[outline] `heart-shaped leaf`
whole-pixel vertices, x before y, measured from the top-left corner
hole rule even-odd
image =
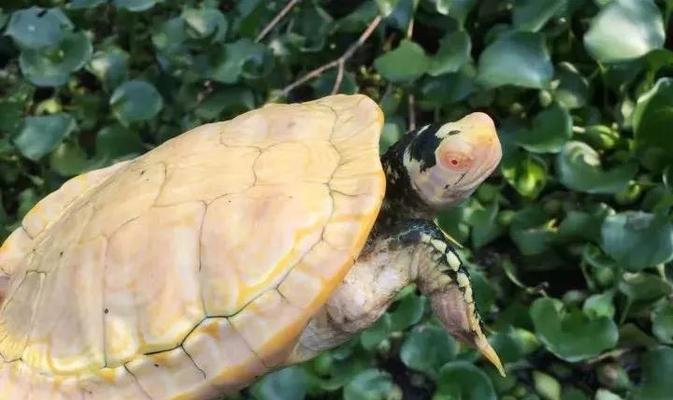
[[[543,35],[537,33],[523,32],[515,32],[502,35],[482,52],[479,60],[477,81],[487,87],[491,88],[506,85],[534,88],[544,88],[548,87],[554,72]]]
[[[241,39],[235,42],[226,44],[224,51],[219,53],[207,73],[211,78],[219,82],[230,84],[235,83],[246,77],[254,77],[262,74],[272,66],[267,63],[265,64],[268,49],[263,45],[256,43],[249,39]]]
[[[643,377],[640,386],[635,390],[634,399],[639,400],[668,400],[673,392],[673,381],[670,376],[673,376],[673,349],[669,347],[662,347],[649,352],[642,358]]]
[[[224,38],[228,25],[224,15],[218,10],[214,8],[187,8],[182,11],[181,17],[185,21],[188,33],[194,38],[200,39],[209,38],[211,42],[217,42]]]
[[[51,168],[62,176],[68,177],[80,174],[86,169],[88,165],[87,154],[76,143],[63,142],[50,154],[50,164]]]
[[[483,371],[471,364],[461,361],[454,361],[446,364],[440,369],[437,381],[437,395],[446,396],[441,398],[468,400],[494,400],[497,398],[491,381]]]
[[[45,9],[38,7],[32,7],[27,9],[19,10],[13,13],[8,25],[6,33],[13,38],[20,47],[27,49],[35,49],[46,47],[55,46],[63,39],[66,32],[74,27],[65,14],[59,8]]]
[[[673,126],[673,78],[661,78],[653,88],[639,97],[634,111],[632,115],[636,145],[644,164],[653,169],[660,169],[669,164],[673,159],[673,135],[669,134],[671,126]]]
[[[309,378],[304,370],[298,366],[294,366],[276,371],[264,376],[252,386],[251,391],[255,399],[260,400],[301,400],[305,398],[308,388]]]
[[[608,216],[602,224],[602,231],[601,246],[603,250],[620,264],[630,270],[635,271],[669,261],[673,258],[673,227],[663,216],[637,211],[628,211]]]
[[[457,31],[447,35],[440,40],[440,47],[436,54],[430,57],[430,63],[427,71],[430,76],[437,76],[447,73],[456,72],[469,60],[471,49],[471,41],[469,35],[463,31]]]
[[[132,80],[126,82],[117,88],[113,93],[110,99],[110,105],[115,115],[123,124],[128,125],[133,122],[144,121],[152,118],[159,113],[163,106],[163,101],[161,96],[154,86],[148,82],[141,80]]]
[[[34,84],[38,86],[60,86],[66,83],[71,73],[78,70],[83,67],[90,58],[92,53],[92,45],[86,34],[81,33],[70,33],[66,34],[63,40],[55,48],[24,49],[21,53],[19,60],[21,70],[27,79]]]
[[[380,56],[374,61],[374,65],[378,72],[386,79],[392,82],[405,82],[412,81],[422,76],[428,69],[430,65],[430,60],[421,46],[409,40],[402,40],[397,48]]]
[[[96,154],[99,159],[108,159],[113,160],[127,157],[131,155],[139,155],[144,150],[142,142],[138,134],[120,125],[113,125],[105,127],[99,131],[96,140]]]
[[[673,304],[668,302],[664,302],[655,309],[652,313],[652,330],[654,334],[661,343],[669,344],[673,343]]]
[[[565,4],[565,0],[550,0],[546,1],[532,0],[516,0],[514,4],[513,13],[513,21],[516,28],[521,30],[535,32],[539,31],[551,17],[555,15]]]
[[[560,358],[570,362],[577,362],[597,355],[604,351],[612,348],[616,345],[618,338],[618,328],[612,319],[606,317],[590,318],[579,310],[575,309],[569,310],[564,309],[563,305],[560,301],[549,298],[540,298],[533,303],[530,309],[530,313],[535,329],[536,334],[545,347]]]
[[[555,87],[553,93],[555,100],[562,106],[567,109],[574,109],[584,107],[586,104],[590,95],[589,83],[587,79],[581,75],[574,65],[566,62],[558,63],[556,70],[556,78],[558,81],[558,86]]]
[[[589,31],[584,35],[584,42],[588,51],[596,60],[607,63],[625,61],[640,57],[652,50],[663,47],[665,36],[662,16],[659,9],[652,0],[614,0],[602,9],[592,21]]]
[[[87,69],[105,84],[107,88],[113,88],[125,81],[128,75],[128,67],[129,55],[123,50],[117,47],[110,47],[106,49],[95,53],[89,63]]]
[[[36,161],[53,150],[67,136],[75,129],[76,125],[75,120],[68,114],[60,113],[51,115],[28,117],[26,118],[22,129],[14,140],[15,145],[24,156],[31,160]]]
[[[605,171],[601,165],[601,161],[597,152],[585,143],[577,141],[568,141],[558,155],[556,161],[556,167],[560,181],[570,189],[582,192],[598,194],[608,194],[622,192],[636,173],[638,166],[632,163],[626,163]]]
[[[151,8],[156,4],[158,0],[112,0],[113,5],[118,8],[122,8],[132,12],[139,12],[147,10]]]
[[[359,373],[344,387],[343,396],[343,400],[384,400],[389,399],[391,394],[397,390],[389,373],[374,369],[369,369]]]
[[[556,105],[538,114],[534,117],[531,129],[520,130],[516,137],[517,143],[529,151],[535,153],[556,153],[560,151],[565,143],[572,137],[572,120],[569,113],[563,108]]]
[[[436,378],[439,370],[442,365],[454,358],[457,352],[457,346],[455,342],[444,329],[433,325],[422,325],[413,329],[407,336],[400,349],[400,358],[405,365],[410,368],[424,373],[433,378]]]
[[[510,185],[520,194],[525,197],[532,198],[536,198],[545,187],[548,177],[547,166],[544,160],[536,156],[523,152],[517,152],[503,160],[501,167],[503,176]]]

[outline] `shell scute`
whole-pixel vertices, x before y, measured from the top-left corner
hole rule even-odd
[[[363,246],[383,200],[385,182],[378,155],[378,141],[383,122],[381,110],[365,96],[334,96],[316,101],[292,105],[271,104],[228,121],[202,126],[171,140],[139,158],[72,181],[42,203],[25,223],[26,230],[0,249],[0,258],[12,276],[0,316],[0,377],[8,384],[0,390],[33,390],[29,378],[41,375],[47,399],[64,395],[63,380],[73,378],[84,399],[146,398],[159,399],[190,398],[235,390],[248,384],[252,379],[283,363],[307,322],[345,276]],[[11,359],[21,367],[10,372]]]

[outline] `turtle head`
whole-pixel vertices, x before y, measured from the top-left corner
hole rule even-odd
[[[417,131],[404,150],[403,163],[410,179],[410,183],[416,193],[427,206],[434,210],[438,210],[458,204],[469,196],[492,172],[500,161],[502,153],[493,120],[486,113],[474,112],[455,122],[424,126]]]

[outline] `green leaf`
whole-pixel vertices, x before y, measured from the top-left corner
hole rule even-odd
[[[531,306],[530,313],[535,329],[536,334],[547,349],[559,357],[570,362],[575,362],[587,359],[595,356],[606,350],[613,348],[616,344],[618,339],[618,328],[611,318],[603,317],[593,319],[576,309],[566,310],[560,301],[549,298],[539,298]]]
[[[264,376],[252,386],[251,391],[255,399],[262,400],[303,400],[306,395],[308,387],[308,377],[305,371],[298,366],[294,366],[276,371]]]
[[[478,65],[478,74],[477,81],[488,88],[510,85],[532,88],[544,88],[548,87],[554,72],[544,38],[542,34],[526,32],[515,32],[503,35],[485,49],[481,54]]]
[[[99,159],[108,159],[113,160],[121,158],[125,158],[132,155],[138,155],[144,151],[143,144],[138,134],[120,125],[116,124],[105,127],[99,131],[96,140],[96,154]]]
[[[447,35],[440,40],[440,47],[436,54],[430,57],[430,63],[427,71],[429,75],[436,76],[448,73],[457,72],[465,63],[469,61],[471,49],[471,43],[469,35],[463,31],[457,31]]]
[[[393,11],[399,2],[401,0],[375,0],[377,5],[379,9],[380,14],[385,17],[389,16]]]
[[[110,47],[106,49],[95,53],[86,68],[109,88],[114,88],[127,79],[128,73],[128,67],[129,55],[123,50],[117,47]]]
[[[650,168],[659,170],[673,161],[673,136],[669,134],[670,128],[673,124],[673,78],[666,77],[659,80],[653,88],[639,97],[634,111],[632,115],[636,146],[645,165]]]
[[[604,7],[592,21],[589,31],[584,35],[584,43],[588,51],[597,61],[608,63],[625,61],[641,57],[650,51],[662,47],[665,40],[665,33],[661,13],[652,0],[615,0],[608,5]]]
[[[425,302],[424,298],[412,292],[398,300],[394,310],[389,312],[391,320],[390,327],[391,331],[400,331],[419,322],[425,311]]]
[[[565,4],[565,0],[549,0],[545,1],[535,0],[515,0],[513,11],[513,18],[514,26],[519,30],[535,32],[539,31],[546,23],[549,19],[562,9]]]
[[[476,207],[472,210],[467,219],[467,223],[472,227],[471,237],[473,247],[476,249],[480,248],[494,240],[504,232],[504,228],[499,224],[497,222],[497,217],[500,209],[498,202],[494,201],[485,206]]]
[[[74,27],[65,14],[58,8],[46,9],[39,7],[31,7],[31,8],[19,10],[13,13],[6,31],[7,35],[13,38],[20,47],[27,49],[36,49],[56,45],[63,39],[66,32]]]
[[[84,66],[91,56],[92,50],[92,45],[89,39],[85,34],[81,33],[68,33],[56,48],[24,49],[21,53],[19,60],[21,71],[30,82],[38,86],[60,86],[66,84],[71,73],[78,70]]]
[[[242,86],[231,86],[214,91],[202,101],[194,110],[196,115],[206,120],[215,120],[222,115],[232,115],[253,109],[255,106],[255,100],[253,91],[250,88]]]
[[[99,5],[104,4],[108,1],[106,0],[73,0],[68,3],[68,8],[75,9],[84,9],[93,8]]]
[[[613,318],[615,314],[615,307],[613,303],[614,294],[611,292],[604,292],[606,293],[594,294],[586,299],[583,305],[583,312],[591,318],[598,318],[602,317]]]
[[[608,216],[602,224],[601,248],[621,265],[632,271],[636,271],[672,260],[673,256],[673,227],[664,217],[639,211],[628,211]]]
[[[525,255],[534,255],[544,253],[548,248],[554,237],[554,232],[549,225],[549,216],[539,207],[530,206],[521,209],[515,214],[511,222],[510,229],[510,236],[517,246],[520,252]]]
[[[643,377],[640,386],[634,390],[634,400],[668,400],[673,392],[673,381],[670,376],[673,376],[673,349],[669,347],[661,347],[647,353],[642,359]]]
[[[518,152],[511,156],[506,158],[501,164],[501,168],[503,176],[508,183],[521,195],[528,198],[535,198],[539,196],[546,184],[548,177],[547,166],[543,159],[525,152]]]
[[[421,81],[420,94],[417,99],[419,106],[425,108],[431,109],[455,103],[464,100],[473,93],[475,88],[474,81],[475,73],[474,68],[467,63],[459,72],[445,74],[435,77],[426,77]]]
[[[560,62],[556,69],[556,78],[558,81],[558,86],[555,87],[553,92],[554,98],[560,105],[567,109],[574,109],[584,107],[589,99],[590,91],[588,80],[581,75],[574,65],[567,62]]]
[[[371,326],[360,333],[360,341],[364,349],[371,350],[378,346],[381,342],[387,338],[391,331],[391,319],[389,314],[385,313]]]
[[[344,388],[343,395],[343,400],[384,400],[389,399],[391,394],[396,390],[396,388],[389,373],[374,369],[368,369],[357,374]]]
[[[122,8],[132,12],[139,12],[148,10],[153,7],[156,3],[161,0],[112,0],[113,5],[118,8]]]
[[[517,143],[529,151],[535,153],[558,153],[572,136],[572,120],[569,113],[565,109],[555,105],[548,109],[541,112],[534,117],[531,130],[524,129],[518,133],[515,139]]]
[[[436,395],[443,396],[442,398],[468,400],[496,400],[496,395],[491,381],[483,371],[471,364],[461,361],[454,361],[446,364],[440,369],[437,381],[437,390]]]
[[[576,191],[597,194],[610,194],[620,192],[624,190],[637,171],[638,165],[631,163],[624,163],[606,171],[602,169],[601,162],[598,153],[585,143],[577,141],[568,141],[558,155],[556,161],[556,168],[559,179],[566,187]]]
[[[218,10],[214,8],[184,8],[181,17],[185,21],[187,29],[187,33],[194,38],[201,39],[210,38],[210,42],[216,42],[222,40],[226,34],[228,25],[224,15]]]
[[[411,369],[422,372],[435,379],[441,366],[454,358],[457,352],[457,347],[456,343],[448,334],[445,329],[432,325],[422,325],[413,329],[406,337],[400,349],[400,358],[405,365]]]
[[[625,274],[622,280],[618,285],[619,290],[628,298],[630,302],[637,302],[646,303],[655,301],[671,293],[673,290],[666,281],[655,275],[643,272],[633,274]]]
[[[50,152],[67,136],[75,129],[76,125],[75,120],[68,114],[62,113],[52,115],[28,117],[26,118],[22,129],[14,140],[14,144],[25,157],[33,161],[37,161]]]
[[[428,69],[430,65],[430,59],[426,55],[422,47],[412,41],[406,39],[401,41],[399,46],[395,49],[380,56],[374,61],[374,65],[378,72],[386,79],[392,82],[405,82],[412,81],[422,76]]]
[[[559,382],[555,378],[548,374],[535,370],[532,374],[535,389],[537,393],[545,399],[550,400],[561,400],[561,386]]]
[[[66,142],[61,144],[50,154],[50,165],[52,169],[62,176],[68,177],[80,174],[86,169],[88,165],[87,155],[77,144]]]
[[[449,15],[458,21],[462,26],[470,12],[477,4],[477,0],[452,0],[450,10]]]
[[[119,121],[126,125],[134,122],[143,121],[151,119],[159,113],[163,106],[163,99],[159,93],[153,85],[146,81],[140,80],[132,80],[126,82],[118,87],[113,93],[110,99],[110,105],[115,115]]]
[[[256,43],[249,39],[245,38],[225,45],[224,51],[219,53],[212,66],[208,74],[211,78],[219,82],[230,84],[235,83],[246,77],[251,77],[255,74],[245,72],[252,68],[259,69],[264,66],[267,52],[267,48],[262,44]]]
[[[673,343],[673,304],[665,301],[652,312],[652,329],[653,333],[661,343],[669,344]]]
[[[451,5],[453,0],[425,0],[428,5],[432,7],[433,11],[434,11],[442,15],[449,15],[449,13],[451,9]]]
[[[0,133],[13,133],[18,130],[22,122],[23,110],[22,104],[17,102],[0,100]]]

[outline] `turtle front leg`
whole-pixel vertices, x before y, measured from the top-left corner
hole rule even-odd
[[[331,296],[323,307],[307,325],[286,364],[291,364],[309,359],[323,351],[336,347],[375,322],[393,301],[397,293],[410,283],[415,282],[422,293],[429,297],[434,311],[447,330],[458,339],[476,347],[502,372],[498,357],[485,338],[475,306],[468,274],[461,261],[444,234],[434,223],[424,220],[409,220],[392,235],[377,238],[369,244],[341,284]]]

